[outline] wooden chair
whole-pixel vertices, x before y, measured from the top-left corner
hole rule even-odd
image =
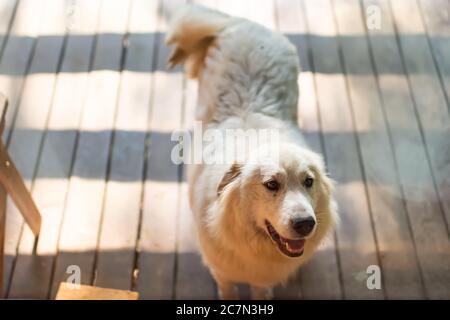
[[[4,255],[5,235],[6,213],[6,204],[7,194],[9,194],[26,221],[35,236],[38,236],[41,224],[41,216],[26,187],[23,180],[10,157],[3,142],[0,140],[0,299],[3,295],[2,291],[3,287],[3,273]],[[5,125],[5,117],[8,103],[6,98],[0,93],[0,138],[3,133]]]

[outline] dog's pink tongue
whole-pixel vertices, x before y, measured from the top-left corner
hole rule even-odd
[[[288,244],[291,249],[298,250],[302,249],[304,246],[305,240],[303,239],[299,239],[301,240],[287,240]]]

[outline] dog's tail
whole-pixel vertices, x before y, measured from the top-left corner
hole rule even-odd
[[[176,45],[169,57],[168,63],[170,68],[176,65],[184,63],[187,74],[193,78],[197,77],[201,68],[203,65],[207,50],[217,35],[226,25],[230,21],[231,17],[219,12],[197,5],[185,5],[174,14],[169,25],[169,29],[165,41],[167,45]]]

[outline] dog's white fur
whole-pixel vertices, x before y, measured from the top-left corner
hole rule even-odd
[[[298,57],[295,47],[283,36],[245,19],[237,18],[199,6],[188,5],[179,10],[173,17],[166,39],[166,44],[174,44],[175,48],[169,60],[171,66],[184,62],[188,75],[199,79],[199,94],[196,118],[215,130],[273,128],[280,130],[280,137],[279,152],[280,161],[262,165],[245,163],[229,165],[194,165],[189,168],[190,202],[194,213],[199,241],[203,258],[216,281],[222,298],[237,298],[234,283],[247,283],[251,285],[253,298],[268,298],[272,287],[287,280],[313,253],[337,222],[337,208],[332,196],[333,183],[326,175],[322,158],[308,148],[296,123],[297,119],[298,85]],[[317,223],[314,232],[306,239],[304,255],[293,259],[281,253],[268,235],[264,221],[268,220],[283,237],[295,237],[288,220],[299,213],[313,215]],[[275,176],[282,188],[275,195],[265,188],[263,182]],[[310,191],[303,187],[302,182],[306,175],[314,177],[314,184]],[[248,157],[255,157],[255,152],[249,152]],[[273,145],[269,144],[263,146],[270,149]]]

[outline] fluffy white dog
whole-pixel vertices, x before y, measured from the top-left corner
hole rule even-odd
[[[169,61],[172,66],[184,62],[187,74],[199,80],[199,95],[196,118],[203,123],[206,130],[214,130],[224,133],[228,130],[273,129],[279,133],[277,141],[262,137],[256,145],[238,152],[243,161],[192,165],[189,170],[190,200],[195,217],[197,232],[204,262],[209,268],[218,285],[220,297],[226,299],[237,298],[235,283],[248,283],[251,287],[252,297],[258,299],[271,298],[271,290],[274,285],[285,282],[304,263],[308,260],[336,223],[337,217],[337,208],[332,195],[333,183],[326,175],[322,157],[308,148],[297,125],[298,77],[298,57],[295,47],[283,36],[245,19],[232,17],[200,6],[189,5],[182,8],[174,14],[165,43],[175,46]],[[209,152],[220,154],[225,152],[222,144],[211,141],[207,145]]]

